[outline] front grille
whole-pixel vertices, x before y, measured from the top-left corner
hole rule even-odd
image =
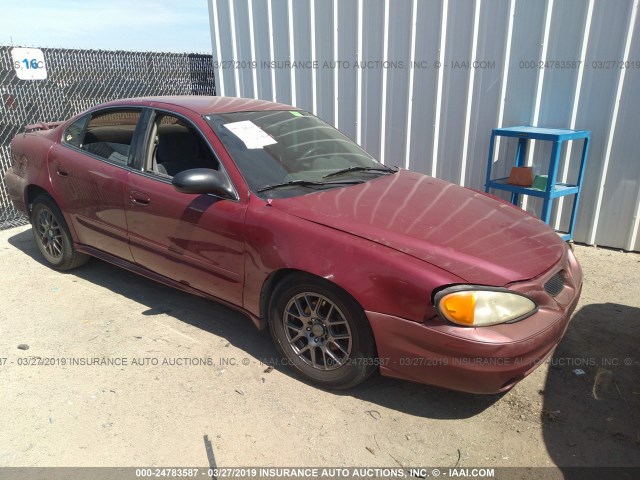
[[[544,285],[544,289],[550,296],[555,297],[562,292],[565,285],[564,278],[564,271],[560,271],[551,277]]]

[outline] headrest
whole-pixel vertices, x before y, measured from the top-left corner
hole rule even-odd
[[[199,147],[197,137],[186,127],[179,125],[160,125],[158,128],[158,145],[156,157],[158,162],[182,161],[197,158],[199,151]]]

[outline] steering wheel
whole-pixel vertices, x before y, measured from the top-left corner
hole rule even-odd
[[[314,157],[321,157],[329,153],[326,148],[317,144],[311,146],[300,155],[299,160],[300,169],[304,169],[306,170],[311,169],[312,165],[318,158]]]

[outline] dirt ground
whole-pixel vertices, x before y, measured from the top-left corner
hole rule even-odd
[[[95,259],[73,273],[57,273],[43,264],[27,226],[0,232],[0,466],[207,466],[215,462],[219,467],[242,466],[475,466],[640,466],[640,255],[576,245],[576,252],[586,274],[583,295],[567,335],[551,359],[507,394],[492,396],[470,395],[376,376],[353,390],[341,393],[326,392],[302,382],[284,367],[267,368],[278,357],[267,333],[257,331],[247,318],[220,305],[173,290]],[[118,365],[79,365],[96,357],[109,359]]]

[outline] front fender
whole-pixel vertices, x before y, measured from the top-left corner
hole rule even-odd
[[[256,316],[265,316],[265,312],[260,312],[260,298],[263,286],[271,274],[286,268],[307,272],[332,282],[350,294],[365,310],[383,313],[419,322],[437,315],[431,303],[431,294],[434,289],[446,284],[459,283],[463,280],[430,264],[377,243],[288,214],[272,207],[258,199],[252,198],[245,220],[246,256],[243,307]]]

